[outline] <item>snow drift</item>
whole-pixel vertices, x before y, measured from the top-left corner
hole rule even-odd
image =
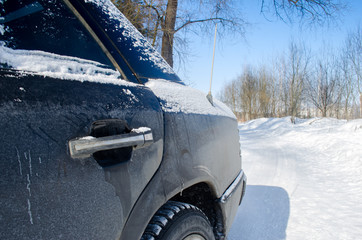
[[[289,117],[280,119],[258,119],[239,125],[241,146],[243,155],[243,167],[248,177],[248,184],[244,201],[239,208],[236,219],[229,235],[229,240],[246,239],[344,239],[360,239],[362,233],[362,119],[350,121],[325,118],[321,119],[317,118],[305,120],[298,119],[295,125],[291,124]]]

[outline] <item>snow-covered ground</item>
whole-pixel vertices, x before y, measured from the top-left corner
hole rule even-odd
[[[248,177],[248,184],[243,202],[239,209],[234,223],[229,234],[228,240],[241,240],[314,239],[332,239],[349,240],[362,239],[362,119],[350,121],[331,119],[312,119],[304,120],[298,119],[295,125],[291,124],[290,118],[274,119],[264,119],[250,121],[240,125],[240,139],[243,157],[243,167]]]

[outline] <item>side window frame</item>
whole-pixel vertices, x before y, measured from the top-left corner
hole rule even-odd
[[[125,73],[124,72],[113,57],[106,47],[86,21],[77,10],[70,2],[69,0],[63,0],[63,1],[74,15],[75,15],[80,22],[85,28],[93,38],[100,47],[110,61],[117,71],[119,71],[122,77],[123,78],[127,81],[129,81]]]
[[[92,14],[88,9],[87,2],[80,0],[61,0],[64,2],[68,2],[70,7],[71,11],[76,10],[77,14],[73,12],[77,17],[79,16],[84,20],[79,20],[83,23],[89,26],[85,28],[95,34],[90,34],[96,37],[100,41],[97,43],[102,43],[106,50],[115,61],[111,63],[116,63],[119,67],[116,68],[127,81],[139,84],[143,84],[138,75],[133,69],[121,52],[117,46],[108,35],[101,25],[97,22]]]

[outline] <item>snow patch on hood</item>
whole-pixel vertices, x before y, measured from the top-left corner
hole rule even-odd
[[[155,80],[151,80],[145,84],[150,88],[155,94],[159,99],[164,112],[181,113],[191,114],[212,115],[227,116],[235,119],[235,116],[231,110],[224,104],[218,100],[214,99],[214,105],[213,107],[207,99],[205,94],[200,91],[184,85],[160,79]]]
[[[131,84],[124,80],[119,79],[120,75],[119,72],[109,68],[107,66],[97,62],[74,57],[65,56],[36,50],[22,50],[5,47],[3,42],[0,42],[0,64],[4,64],[17,70],[28,71],[34,74],[39,75],[62,79],[93,82],[104,83],[109,83],[118,85],[123,84]]]

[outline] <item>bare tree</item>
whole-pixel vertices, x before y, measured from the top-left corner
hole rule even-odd
[[[188,1],[168,0],[111,0],[139,30],[155,46],[161,46],[161,54],[172,67],[174,61],[175,39],[175,34],[186,29],[191,32],[198,33],[210,33],[210,27],[219,22],[219,28],[221,35],[223,32],[234,33],[238,33],[243,36],[245,23],[241,16],[239,9],[234,6],[234,0],[224,0]],[[180,37],[177,43],[182,44],[186,42],[184,38]]]
[[[340,78],[339,73],[339,69],[337,65],[335,60],[324,59],[319,61],[317,68],[315,72],[315,76],[309,78],[309,85],[308,94],[310,99],[313,104],[321,113],[323,117],[327,117],[327,113],[336,105],[340,98],[341,94],[340,86],[339,81]],[[338,108],[336,111],[338,112]]]
[[[238,34],[239,36],[243,36],[245,29],[244,31],[245,22],[241,16],[242,16],[240,9],[236,8],[233,0],[208,0],[204,1],[182,1],[177,5],[171,5],[174,7],[173,11],[177,11],[177,15],[176,22],[173,29],[162,28],[162,32],[167,31],[173,34],[169,34],[170,38],[175,38],[175,33],[184,32],[184,34],[179,34],[177,40],[172,46],[168,46],[168,42],[164,43],[162,38],[162,53],[164,48],[168,48],[172,54],[166,55],[162,54],[162,55],[168,63],[172,63],[171,66],[173,66],[173,61],[171,58],[175,57],[174,51],[176,48],[176,43],[178,46],[187,42],[185,38],[190,32],[198,35],[203,34],[211,34],[212,30],[216,23],[218,23],[218,34],[220,38],[226,33]],[[176,54],[180,54],[179,50]],[[173,0],[168,0],[169,2]],[[167,12],[166,17],[167,19]]]
[[[257,79],[254,75],[252,69],[249,67],[245,67],[244,70],[243,74],[239,77],[239,81],[240,87],[239,96],[240,102],[244,117],[242,117],[246,120],[254,119],[256,117],[257,113],[257,88],[258,86]]]
[[[225,103],[231,109],[235,115],[237,115],[241,112],[240,105],[239,97],[240,95],[240,90],[239,79],[234,79],[234,80],[225,85],[220,93],[219,92],[218,99],[219,99]]]
[[[284,84],[284,90],[286,95],[287,107],[287,113],[291,116],[291,120],[294,124],[296,116],[299,116],[300,111],[306,82],[308,75],[308,70],[310,58],[310,54],[308,50],[303,46],[297,46],[293,41],[289,48],[289,58],[287,62],[286,82]]]
[[[273,112],[272,107],[273,109],[273,103],[272,105],[274,91],[273,86],[273,79],[266,67],[261,67],[259,70],[257,77],[257,87],[256,92],[258,99],[258,107],[257,112],[259,116],[264,117],[268,117],[272,116]]]
[[[156,47],[157,41],[160,36],[160,27],[164,20],[166,5],[166,0],[145,0],[141,1],[129,0],[111,0],[113,3],[127,18],[149,41],[152,45]]]
[[[273,61],[273,68],[268,68],[264,65],[257,69],[250,67],[245,68],[241,76],[228,85],[228,92],[232,92],[232,108],[243,112],[244,116],[243,120],[248,120],[259,117],[264,117],[275,116],[279,117],[291,115],[291,121],[294,122],[296,116],[305,117],[317,116],[320,114],[324,117],[328,116],[349,118],[358,117],[362,110],[361,104],[362,100],[361,91],[362,90],[361,61],[362,54],[361,49],[362,42],[360,27],[359,30],[348,35],[344,48],[340,49],[341,54],[337,55],[333,49],[323,49],[318,51],[319,59],[312,61],[310,51],[302,45],[298,45],[293,42],[289,45],[289,53]],[[358,106],[358,99],[360,103]]]
[[[348,50],[349,49],[345,50],[346,47],[342,49],[342,53],[340,57],[339,67],[341,71],[341,77],[340,81],[342,90],[341,99],[342,100],[344,107],[343,105],[344,118],[348,119],[353,116],[352,115],[352,108],[353,104],[355,101],[355,87],[354,80],[353,67],[351,66],[351,62],[349,61]]]
[[[163,24],[163,28],[162,45],[161,54],[169,64],[172,68],[173,66],[173,53],[174,39],[174,35],[176,32],[175,28],[176,22],[177,8],[178,4],[178,0],[168,0],[166,11],[165,20]]]
[[[362,34],[361,27],[359,26],[356,31],[349,34],[346,41],[348,58],[351,64],[354,73],[355,81],[355,85],[359,95],[360,105],[360,116],[362,119],[362,62],[361,64],[362,58]]]
[[[288,104],[288,91],[285,91],[286,88],[284,87],[287,83],[287,66],[286,61],[284,56],[276,58],[272,61],[273,63],[272,74],[274,83],[273,90],[274,97],[275,99],[276,111],[274,116],[277,117],[287,116]]]

